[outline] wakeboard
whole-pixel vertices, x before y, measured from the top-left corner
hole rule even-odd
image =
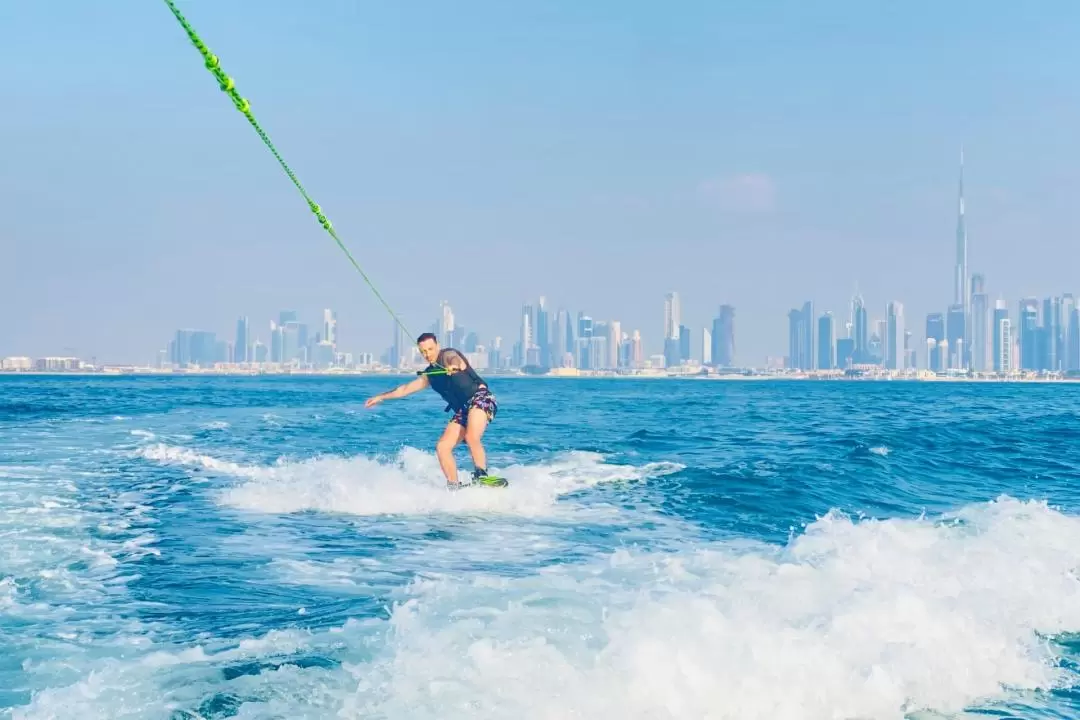
[[[508,487],[508,480],[504,478],[496,476],[489,476],[491,475],[477,478],[473,480],[473,484],[489,487]]]
[[[471,478],[469,481],[458,484],[452,484],[448,483],[447,488],[450,490],[459,490],[474,487],[504,488],[508,486],[508,481],[504,478],[496,476],[484,476],[477,478]]]

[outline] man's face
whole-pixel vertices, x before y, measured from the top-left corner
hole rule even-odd
[[[421,354],[428,363],[434,363],[438,357],[439,349],[438,343],[431,339],[425,339],[418,344],[418,347]]]

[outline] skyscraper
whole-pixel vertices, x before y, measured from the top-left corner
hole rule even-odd
[[[852,364],[861,364],[870,362],[870,357],[868,323],[868,316],[862,296],[857,291],[851,301],[851,314],[852,338],[854,342],[854,349],[852,355]]]
[[[815,319],[814,306],[812,301],[808,301],[803,304],[802,312],[805,331],[803,338],[803,345],[801,353],[803,359],[804,367],[811,370],[815,367],[817,342],[815,330]]]
[[[1066,359],[1065,370],[1070,371],[1080,371],[1080,310],[1071,295],[1066,295],[1067,302],[1063,302],[1063,313],[1068,307],[1068,327],[1065,344],[1066,348]]]
[[[1037,300],[1033,298],[1025,298],[1020,301],[1018,321],[1020,350],[1020,369],[1033,371],[1040,369],[1041,363],[1039,343],[1038,310]]]
[[[995,304],[992,327],[993,333],[993,371],[998,372],[1008,372],[1012,369],[1011,364],[1012,351],[1011,328],[1007,307],[1004,300],[998,299]]]
[[[884,341],[884,365],[886,369],[895,370],[904,370],[906,361],[905,344],[904,340],[905,334],[903,307],[901,303],[895,301],[888,304],[886,316],[886,329]]]
[[[539,366],[546,368],[552,366],[552,360],[550,348],[550,344],[549,313],[546,307],[546,300],[544,296],[540,296],[536,312],[535,337],[534,341],[539,351]]]
[[[323,310],[323,328],[321,341],[330,344],[331,348],[336,349],[338,342],[337,319],[337,312],[328,308]]]
[[[1062,369],[1066,371],[1073,371],[1080,370],[1080,331],[1080,319],[1077,315],[1077,306],[1075,298],[1072,293],[1065,293],[1061,299],[1062,336],[1061,345],[1061,350],[1063,354]]]
[[[929,313],[926,319],[927,363],[927,368],[931,371],[937,373],[944,372],[947,366],[947,352],[948,348],[945,331],[945,319],[942,313]]]
[[[837,339],[835,344],[836,350],[836,362],[838,368],[849,369],[854,362],[854,340],[850,337]]]
[[[590,357],[589,362],[589,368],[595,370],[604,370],[610,368],[609,363],[610,355],[608,352],[608,345],[611,331],[610,323],[603,321],[596,321],[593,327],[593,334],[590,339],[589,348]]]
[[[702,332],[702,347],[701,362],[703,366],[708,366],[712,364],[712,334],[709,328],[704,328]]]
[[[515,361],[520,367],[529,364],[529,355],[531,350],[536,347],[535,342],[535,329],[534,310],[532,304],[526,304],[522,306],[519,340],[517,345]]]
[[[286,364],[294,362],[303,362],[306,358],[306,326],[296,321],[289,321],[281,328],[282,338],[282,353],[281,362]]]
[[[588,368],[594,370],[607,370],[609,357],[608,348],[608,328],[605,326],[603,334],[595,334],[589,338],[588,353],[589,353]]]
[[[173,352],[172,362],[178,366],[183,367],[194,365],[202,367],[211,367],[220,360],[223,353],[214,333],[209,331],[191,330],[177,330],[172,346]]]
[[[679,330],[681,323],[681,310],[679,296],[677,292],[670,292],[665,297],[665,306],[664,335],[665,339],[673,339],[678,340],[679,336]]]
[[[234,347],[234,362],[241,363],[251,362],[250,350],[251,344],[249,318],[245,316],[239,318],[237,325],[236,336]]]
[[[608,323],[608,333],[607,350],[608,356],[607,367],[612,368],[617,368],[620,366],[619,359],[619,353],[623,335],[620,321],[615,320]]]
[[[275,363],[283,363],[283,329],[281,325],[271,321],[270,326],[271,345],[270,346],[270,362]]]
[[[554,327],[552,347],[553,367],[571,367],[575,365],[573,359],[576,342],[575,324],[569,311],[565,309],[560,309],[557,314],[557,320]]]
[[[665,366],[674,367],[682,364],[682,358],[680,337],[681,331],[681,310],[678,292],[672,292],[665,295],[664,318],[664,346]]]
[[[816,360],[814,350],[816,344],[814,340],[814,329],[813,302],[807,301],[801,310],[793,309],[789,312],[789,350],[788,367],[793,369],[810,370],[814,369]]]
[[[875,329],[871,336],[870,345],[871,362],[885,367],[885,355],[886,341],[888,330],[888,323],[886,319],[876,321],[874,325]]]
[[[949,307],[946,317],[946,334],[948,346],[947,368],[958,370],[965,368],[964,358],[967,356],[965,336],[965,304],[954,304]]]
[[[686,325],[679,325],[679,353],[680,365],[691,358],[691,331]]]
[[[1057,371],[1063,369],[1061,364],[1063,353],[1061,347],[1063,337],[1062,306],[1061,298],[1052,297],[1044,299],[1043,328],[1044,345],[1043,364],[1042,369]]]
[[[968,359],[971,353],[971,314],[968,272],[968,240],[965,221],[964,181],[964,153],[961,147],[960,158],[960,172],[958,198],[958,215],[956,235],[956,264],[954,272],[954,305],[959,306],[963,321],[959,335],[959,353],[956,367],[963,368],[969,367]],[[950,332],[950,342],[953,339]]]
[[[735,310],[732,305],[720,305],[718,316],[713,320],[711,362],[717,367],[730,367],[734,365],[735,359],[735,331],[734,327],[735,315]]]
[[[818,323],[817,352],[818,352],[817,365],[818,370],[830,370],[836,367],[835,342],[835,324],[832,312],[827,312],[820,316]]]
[[[448,301],[444,300],[440,304],[440,315],[437,326],[438,341],[442,346],[447,347],[451,346],[453,341],[452,334],[455,329],[455,323],[453,311]]]
[[[991,370],[993,366],[991,339],[992,335],[991,318],[988,295],[985,293],[983,276],[975,273],[972,277],[971,315],[970,319],[971,339],[970,367],[979,373]]]
[[[589,316],[579,311],[578,316],[578,322],[577,335],[575,345],[575,365],[580,369],[590,369],[588,363],[588,349],[590,340],[593,334],[593,319]]]
[[[396,321],[393,324],[393,342],[392,340],[389,356],[389,366],[394,369],[402,367],[404,361],[408,359],[405,348],[405,344],[404,331]]]

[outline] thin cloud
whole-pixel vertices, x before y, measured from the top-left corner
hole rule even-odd
[[[769,213],[776,208],[776,190],[774,181],[765,173],[743,173],[739,174],[707,179],[700,184],[699,193],[708,203],[728,212],[745,213]]]

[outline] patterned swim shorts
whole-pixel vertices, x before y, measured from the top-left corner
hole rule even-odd
[[[467,426],[467,417],[470,410],[476,408],[484,411],[487,416],[489,422],[494,419],[498,409],[495,397],[487,388],[480,388],[467,402],[464,408],[456,412],[450,422],[456,422],[464,427]]]

